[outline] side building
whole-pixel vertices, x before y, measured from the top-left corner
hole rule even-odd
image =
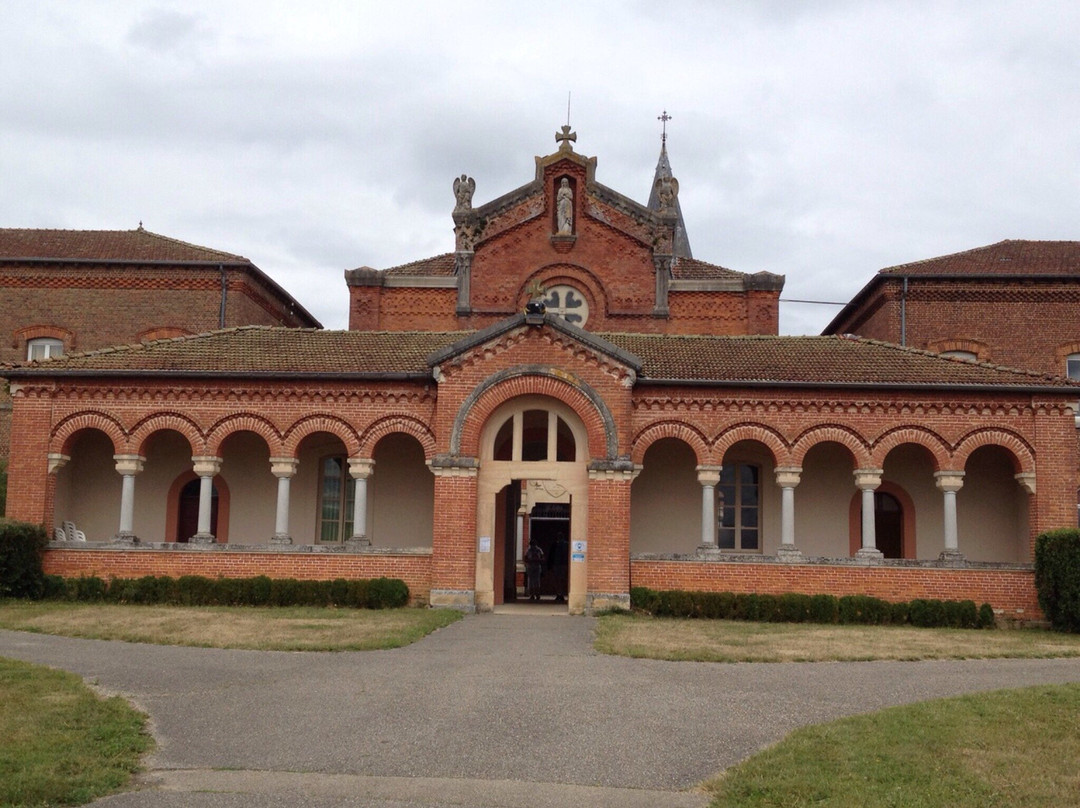
[[[50,358],[77,351],[93,350],[113,345],[187,335],[225,327],[253,324],[298,327],[319,327],[318,321],[281,287],[246,258],[184,242],[147,231],[141,227],[127,231],[0,229],[0,364]],[[0,391],[0,463],[7,460],[10,437],[11,398]]]
[[[9,511],[16,517],[86,534],[58,533],[46,556],[49,570],[70,575],[206,574],[346,578],[391,575],[405,579],[418,603],[487,611],[522,595],[523,552],[534,542],[545,552],[544,598],[565,596],[571,614],[628,606],[631,586],[729,591],[871,594],[892,600],[931,597],[987,601],[1008,618],[1038,618],[1030,556],[1035,535],[1073,520],[1073,382],[1043,373],[953,359],[876,340],[845,336],[777,337],[780,275],[739,273],[692,257],[665,149],[647,203],[641,204],[597,182],[595,159],[575,153],[566,128],[553,155],[536,158],[536,177],[516,190],[474,207],[475,182],[465,175],[455,180],[454,251],[387,270],[349,269],[350,331],[250,326],[18,364],[7,370],[14,402]]]

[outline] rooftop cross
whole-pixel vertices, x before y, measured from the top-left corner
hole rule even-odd
[[[572,149],[570,142],[576,142],[577,137],[576,133],[570,131],[571,127],[568,124],[561,127],[561,133],[556,133],[555,138],[557,143],[559,143],[559,148],[568,150]]]
[[[666,145],[666,125],[667,121],[671,120],[673,116],[669,116],[665,109],[657,119],[662,121],[663,128],[662,133],[662,145]]]

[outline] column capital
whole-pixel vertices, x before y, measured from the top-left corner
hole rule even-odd
[[[146,457],[134,454],[118,454],[113,456],[116,466],[116,471],[123,475],[136,475],[143,471]]]
[[[48,453],[47,458],[48,462],[47,473],[51,475],[58,471],[71,460],[71,456],[60,453]]]
[[[192,456],[193,470],[196,475],[200,477],[213,477],[220,473],[221,467],[223,460],[221,457],[211,456]]]
[[[862,490],[874,490],[879,487],[882,481],[883,469],[855,469],[853,473],[856,487]]]
[[[802,467],[793,467],[776,467],[774,471],[775,475],[776,484],[783,488],[792,488],[797,487],[801,479]]]
[[[299,463],[298,459],[291,457],[270,457],[271,473],[278,478],[291,478],[296,474]]]
[[[375,464],[374,458],[349,457],[348,460],[349,473],[353,479],[366,479],[372,475]]]
[[[697,472],[697,481],[703,485],[715,485],[719,482],[722,466],[700,465],[695,468]]]
[[[1021,472],[1014,475],[1014,477],[1025,492],[1031,495],[1036,494],[1036,474],[1033,472]]]
[[[956,492],[962,488],[965,473],[963,471],[949,470],[944,471],[939,471],[934,473],[936,487],[943,492]]]

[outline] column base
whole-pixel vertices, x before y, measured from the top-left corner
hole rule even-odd
[[[938,561],[948,565],[962,566],[966,563],[966,556],[957,549],[946,549],[939,554]]]
[[[270,544],[275,545],[290,545],[293,543],[290,535],[285,533],[274,533],[270,540]]]
[[[776,554],[776,558],[781,561],[787,563],[802,563],[807,559],[795,544],[782,544],[777,549]]]
[[[128,531],[122,531],[113,536],[110,543],[121,545],[136,545],[140,543],[140,540],[134,532]]]
[[[216,542],[216,537],[211,533],[197,533],[189,538],[188,543],[191,544],[212,544]]]
[[[696,553],[698,557],[705,558],[715,558],[721,556],[721,550],[716,545],[706,544],[702,544],[697,547]]]
[[[350,550],[354,551],[371,547],[371,540],[365,536],[352,536],[344,541],[344,547],[347,551]]]
[[[879,550],[875,548],[871,548],[863,547],[858,550],[854,557],[856,561],[868,565],[881,564],[884,559],[883,553]]]

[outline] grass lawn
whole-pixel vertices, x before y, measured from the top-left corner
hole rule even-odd
[[[103,699],[95,694],[75,675],[22,662],[0,659],[0,807],[81,804],[126,786],[140,766],[140,756],[154,744],[144,730],[145,717],[118,697]]]
[[[378,610],[305,607],[195,607],[101,604],[9,600],[0,602],[0,628],[86,638],[160,644],[259,650],[316,651],[374,650],[405,646],[461,618],[456,611],[413,608]]]
[[[894,708],[795,731],[780,743],[728,771],[706,786],[714,798],[711,808],[799,808],[804,805],[837,808],[1029,808],[1080,806],[1080,684],[979,694]]]
[[[1080,636],[1037,629],[1009,630],[930,629],[907,627],[763,623],[738,621],[659,618],[636,615],[607,615],[598,619],[595,645],[600,652],[631,657],[691,661],[734,662],[776,662],[898,660],[1067,657],[1080,656]]]

